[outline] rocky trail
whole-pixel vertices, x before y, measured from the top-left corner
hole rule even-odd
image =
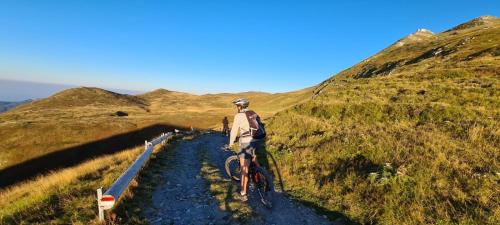
[[[222,206],[235,205],[231,197],[238,184],[228,179],[224,172],[224,161],[233,153],[222,150],[222,146],[227,142],[226,138],[218,134],[204,134],[192,140],[179,143],[172,154],[173,162],[162,174],[162,181],[156,186],[152,196],[152,204],[144,209],[144,215],[151,224],[239,224],[243,223],[250,224],[284,224],[288,225],[317,224],[333,224],[326,217],[318,215],[311,209],[289,199],[282,193],[277,191],[274,197],[274,207],[270,209],[265,208],[259,201],[256,193],[250,193],[249,202],[236,204],[244,204],[252,213],[244,218],[235,219],[233,214],[239,210],[236,206],[231,210]],[[211,165],[224,184],[233,187],[224,193],[217,193],[209,191],[211,183],[202,176],[202,167],[206,161]],[[215,198],[215,194],[229,196],[223,200]]]

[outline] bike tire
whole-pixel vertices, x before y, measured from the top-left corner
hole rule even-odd
[[[258,190],[259,195],[261,199],[261,203],[266,207],[270,209],[273,207],[274,199],[274,193],[275,191],[272,177],[264,168],[260,167],[259,167],[257,168],[256,169],[256,173],[261,175],[265,178],[263,179],[258,181],[256,185]]]
[[[233,155],[233,156],[228,157],[225,162],[225,169],[228,176],[232,179],[236,181],[240,181],[241,176],[240,171],[240,165],[239,158],[237,155]]]

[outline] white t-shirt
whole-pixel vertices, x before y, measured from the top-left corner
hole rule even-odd
[[[230,135],[230,140],[229,144],[232,145],[236,139],[239,133],[240,134],[249,133],[250,129],[250,126],[247,118],[245,113],[246,109],[245,110],[235,115]],[[239,142],[242,143],[249,143],[253,140],[252,136],[249,135],[247,136],[240,137]]]

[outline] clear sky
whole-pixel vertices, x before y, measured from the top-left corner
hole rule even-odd
[[[197,93],[232,92],[252,90],[274,92],[282,92],[311,86],[373,54],[419,28],[427,28],[437,33],[481,15],[500,15],[500,1],[494,0],[463,1],[459,0],[441,1],[437,0],[401,1],[236,1],[205,0],[201,1],[127,1],[75,0],[45,1],[0,0],[0,79],[5,79],[135,90],[149,90],[160,88]]]

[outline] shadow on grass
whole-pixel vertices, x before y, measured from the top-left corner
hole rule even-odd
[[[358,176],[363,177],[368,177],[369,173],[374,172],[381,171],[383,167],[382,165],[374,163],[374,162],[362,155],[358,154],[353,157],[344,159],[338,159],[330,170],[328,174],[319,176],[320,185],[323,185],[325,183],[332,182],[336,179],[345,179],[348,174],[354,173]]]
[[[264,167],[274,176],[274,180],[278,182],[278,184],[275,184],[275,188],[278,187],[281,189],[281,193],[274,193],[277,195],[282,195],[287,198],[290,197],[286,192],[285,185],[284,181],[283,181],[280,169],[275,157],[267,151],[265,139],[259,143],[260,145],[258,150],[256,151],[258,156],[259,164]],[[360,223],[353,221],[343,213],[337,211],[333,211],[328,209],[321,206],[316,203],[295,198],[291,198],[296,202],[310,208],[314,209],[314,211],[320,215],[326,215],[330,221],[334,221],[335,224],[340,224],[359,225]],[[342,171],[344,172],[349,170],[362,171],[370,170],[381,166],[375,164],[363,157],[355,157],[354,160],[349,160],[343,161],[338,163],[336,168],[332,171]],[[329,179],[334,176],[330,173],[330,177],[322,177],[322,180]]]
[[[285,190],[284,185],[279,167],[273,155],[269,153],[268,152],[266,146],[266,140],[263,140],[259,141],[259,146],[256,152],[259,163],[262,166],[267,170],[277,179],[279,188],[282,190]],[[275,186],[276,188],[276,183]]]
[[[156,124],[147,127],[121,134],[116,135],[103,139],[56,151],[6,168],[0,171],[0,189],[4,188],[49,172],[55,170],[61,169],[73,166],[93,158],[114,153],[143,144],[145,140],[150,139],[164,132],[171,131],[175,129],[184,129],[166,124]]]

